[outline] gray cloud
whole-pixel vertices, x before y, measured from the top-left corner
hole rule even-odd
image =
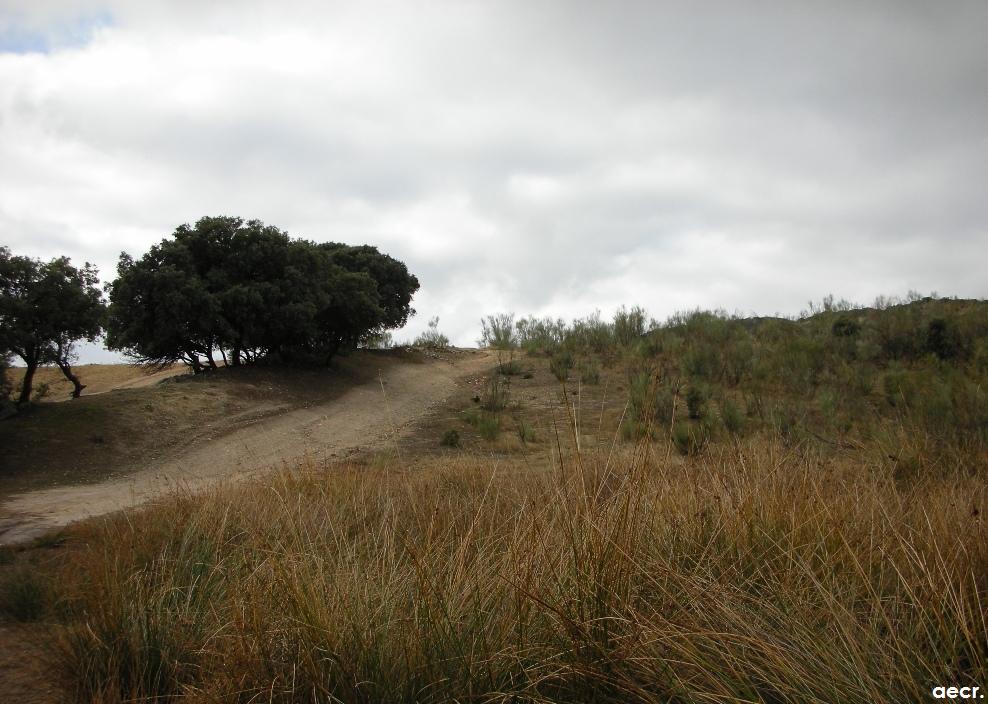
[[[139,254],[183,222],[218,213],[257,217],[309,239],[373,243],[407,262],[422,280],[417,317],[401,335],[412,337],[432,314],[459,344],[475,341],[480,314],[501,309],[570,316],[641,302],[659,317],[695,305],[765,313],[794,313],[830,291],[860,301],[914,289],[981,298],[987,294],[980,263],[988,249],[984,185],[988,180],[987,10],[983,3],[763,3],[741,9],[736,3],[426,3],[131,3],[33,2],[30,11],[0,2],[0,30],[42,33],[88,21],[87,43],[0,52],[0,233],[15,252],[95,261],[110,279],[119,250]]]

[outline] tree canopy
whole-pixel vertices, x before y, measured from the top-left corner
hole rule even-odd
[[[87,262],[82,268],[73,267],[68,258],[60,257],[47,262],[11,254],[8,248],[0,246],[0,352],[16,354],[27,366],[17,403],[29,401],[35,371],[40,364],[56,363],[74,386],[73,395],[78,397],[83,387],[71,370],[74,343],[81,339],[94,340],[101,334],[105,312],[96,269]]]
[[[420,285],[403,263],[371,247],[297,240],[275,227],[234,217],[205,217],[192,226],[183,225],[137,261],[125,253],[120,256],[117,279],[110,287],[108,346],[125,351],[147,365],[164,365],[181,360],[197,371],[217,366],[218,357],[234,367],[267,356],[287,361],[327,361],[343,347],[355,347],[361,339],[403,325],[414,312],[409,303]]]

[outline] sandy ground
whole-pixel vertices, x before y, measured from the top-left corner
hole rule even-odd
[[[92,364],[74,366],[73,370],[85,386],[82,396],[91,396],[118,389],[143,387],[150,386],[170,377],[189,373],[188,368],[180,364],[173,365],[157,372],[149,373],[141,366],[125,364]],[[49,402],[59,402],[71,400],[72,386],[57,367],[45,366],[37,370],[34,379],[35,392],[42,384],[47,384],[48,390],[45,400]],[[11,367],[10,378],[14,388],[19,390],[23,377],[24,367]]]
[[[176,487],[194,490],[220,480],[235,480],[310,456],[315,461],[344,456],[359,449],[382,448],[399,440],[421,414],[445,403],[466,377],[486,371],[494,363],[490,353],[469,350],[445,359],[429,359],[424,362],[393,365],[373,380],[357,385],[330,402],[263,417],[217,439],[206,439],[177,457],[159,459],[128,474],[125,478],[95,484],[44,489],[10,496],[0,507],[0,544],[19,543],[81,519],[136,506]]]

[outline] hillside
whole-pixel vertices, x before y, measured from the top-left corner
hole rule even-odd
[[[441,360],[401,351],[361,351],[339,361],[332,369],[229,368],[205,375],[170,377],[152,386],[125,388],[64,403],[40,403],[0,425],[0,442],[6,449],[0,462],[0,542],[19,539],[88,515],[96,515],[138,503],[180,484],[187,487],[292,462],[305,455],[326,456],[376,444],[449,395],[458,377],[489,365],[485,355],[449,352]]]
[[[144,387],[154,385],[167,378],[188,374],[188,369],[183,365],[173,365],[159,371],[149,371],[137,365],[125,364],[88,364],[72,367],[75,373],[86,387],[83,391],[84,397],[119,389]],[[56,366],[43,366],[37,369],[33,382],[34,386],[34,396],[46,402],[71,400],[72,385]],[[15,389],[21,387],[24,371],[24,367],[14,367],[10,370],[9,379]]]
[[[252,385],[262,402],[286,406],[217,437],[171,447],[195,466],[174,491],[134,492],[135,481],[93,483],[94,492],[155,499],[142,507],[75,524],[8,551],[0,571],[0,614],[26,624],[9,647],[33,648],[78,701],[217,701],[256,697],[272,701],[599,701],[883,702],[924,701],[935,685],[976,686],[988,679],[988,621],[983,597],[988,580],[988,397],[988,306],[932,299],[864,309],[835,306],[796,320],[749,320],[703,311],[687,312],[653,327],[637,309],[620,311],[612,322],[592,316],[568,324],[528,318],[504,349],[439,359],[393,352],[352,357],[336,378],[355,380],[328,400],[299,401],[322,384],[296,371],[255,369],[166,382],[133,393],[204,387],[202,396],[234,403]],[[72,507],[57,490],[31,493],[39,503],[21,514],[36,521],[48,506]],[[268,398],[274,374],[287,374],[307,388]],[[268,471],[240,472],[238,447]]]

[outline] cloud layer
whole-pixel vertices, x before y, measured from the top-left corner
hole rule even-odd
[[[988,59],[988,7],[982,3],[762,3],[742,10],[737,4],[480,3],[135,3],[119,2],[0,4],[0,229],[2,242],[18,253],[95,261],[109,280],[121,249],[138,255],[181,224],[210,213],[256,217],[308,239],[371,243],[407,262],[424,285],[415,303],[420,314],[399,337],[412,337],[432,314],[458,344],[475,342],[481,314],[503,310],[572,316],[638,302],[660,317],[685,307],[710,306],[763,314],[796,312],[829,292],[861,301],[914,289],[968,297],[988,295],[981,262],[988,253],[988,91],[984,90]]]

